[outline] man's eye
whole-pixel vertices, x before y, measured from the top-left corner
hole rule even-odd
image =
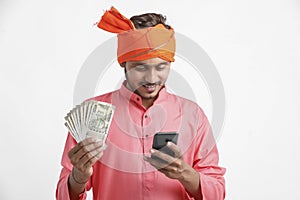
[[[166,66],[165,64],[161,65],[160,65],[155,68],[158,70],[163,70],[167,67]]]
[[[139,66],[135,66],[135,70],[140,71],[145,71],[146,69],[146,67],[142,65],[137,65]]]

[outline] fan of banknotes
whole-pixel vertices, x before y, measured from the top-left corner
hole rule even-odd
[[[111,104],[94,100],[90,100],[82,103],[76,106],[69,112],[65,118],[65,125],[68,129],[71,134],[78,143],[88,137],[94,136],[101,140],[105,142],[114,112],[115,107]]]

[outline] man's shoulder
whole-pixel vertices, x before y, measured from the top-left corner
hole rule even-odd
[[[168,94],[168,98],[171,99],[173,100],[171,101],[175,101],[179,103],[181,108],[184,112],[184,110],[194,111],[198,113],[204,114],[204,112],[200,105],[196,102],[192,100],[185,97],[180,96],[180,95],[169,93]]]
[[[118,90],[120,89],[113,91],[109,92],[99,95],[93,97],[87,100],[93,100],[105,102],[110,103],[111,101],[111,99],[112,95],[120,91]]]
[[[196,107],[200,108],[200,107],[196,102],[185,97],[183,97],[179,95],[171,93],[168,93],[168,98],[176,101],[180,103],[181,104],[183,104],[189,106]]]

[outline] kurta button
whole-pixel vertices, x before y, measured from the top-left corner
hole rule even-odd
[[[145,115],[145,119],[146,118],[149,116]]]
[[[147,134],[144,136],[148,137],[150,135]]]

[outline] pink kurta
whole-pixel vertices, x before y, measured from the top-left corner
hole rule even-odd
[[[224,168],[218,166],[218,153],[208,120],[199,106],[191,101],[169,93],[163,88],[159,93],[158,97],[150,108],[145,109],[142,104],[141,97],[127,89],[123,83],[122,87],[116,91],[93,98],[93,99],[113,104],[116,108],[106,142],[107,146],[103,156],[93,167],[93,174],[86,186],[86,190],[81,196],[81,200],[86,198],[86,191],[92,189],[94,199],[113,200],[118,199],[127,200],[162,200],[176,200],[193,199],[184,188],[179,181],[170,179],[143,160],[143,155],[148,155],[152,146],[154,134],[158,132],[179,132],[178,145],[182,151],[184,160],[196,170],[200,175],[201,192],[204,200],[219,200],[224,199],[225,193],[225,185],[223,176],[225,172]],[[68,177],[72,169],[72,165],[68,159],[67,152],[76,145],[76,142],[69,133],[68,135],[61,163],[63,167],[57,187],[56,195],[58,200],[68,200]]]

